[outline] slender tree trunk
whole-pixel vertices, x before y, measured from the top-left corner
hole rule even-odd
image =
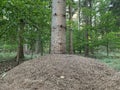
[[[41,54],[39,55],[43,56],[43,43],[40,37],[39,38],[36,42],[36,48],[35,46],[36,51],[35,49],[36,53],[37,54]]]
[[[84,55],[87,56],[89,56],[89,45],[88,41],[89,43],[88,36],[88,28],[86,28],[85,33],[85,43],[86,41],[85,46],[85,51]],[[90,16],[86,15],[87,14],[83,12],[84,16],[84,20],[87,27],[89,24],[89,17]],[[84,3],[84,7],[87,8],[88,8],[88,0],[85,0]]]
[[[38,54],[40,53],[40,47],[41,43],[40,45],[40,39],[38,35],[36,41],[35,53]]]
[[[89,46],[88,41],[89,43],[88,36],[88,30],[86,30],[85,33],[85,43],[86,41],[85,48],[85,56],[89,56]]]
[[[106,46],[107,56],[109,56],[109,41],[107,40]]]
[[[39,54],[43,55],[43,44],[41,38],[41,34],[39,30],[38,33],[36,41],[36,45],[35,50],[36,54],[37,54],[41,53]]]
[[[81,1],[82,0],[79,0],[78,7],[78,30],[80,30],[80,22],[81,22],[80,18],[81,18],[80,14],[81,10],[81,3],[80,5]]]
[[[43,53],[43,45],[42,40],[39,39],[39,42],[37,39],[36,43],[36,47],[34,48],[37,50],[35,50],[36,54],[40,54],[42,57]]]
[[[22,60],[24,57],[24,52],[23,43],[24,37],[23,39],[24,28],[25,24],[23,19],[21,19],[20,22],[20,27],[18,31],[18,48],[16,60],[19,64],[20,60]]]
[[[88,9],[90,9],[90,11],[89,15],[85,15],[85,22],[86,26],[88,26],[92,27],[92,15],[91,11],[92,7],[92,0],[85,0],[84,2],[84,6]],[[89,45],[89,32],[87,31],[89,31],[88,27],[85,31],[85,42],[86,40],[85,49],[85,56],[89,56],[89,50],[90,52],[89,48],[90,50]]]
[[[51,54],[62,54],[66,53],[66,32],[65,34],[66,30],[66,0],[53,0],[52,3],[52,23],[51,38]]]
[[[72,8],[70,3],[69,8],[69,19],[70,23],[69,28],[69,49],[68,47],[69,51],[69,54],[73,54],[73,43],[72,30],[72,23],[71,25],[72,17]]]
[[[81,17],[81,2],[83,1],[79,0],[78,7],[78,30],[80,30]],[[79,49],[79,54],[81,54],[82,50],[82,49],[81,45]]]
[[[92,17],[93,19],[92,13],[93,5],[94,1],[93,0],[89,0],[89,5],[90,11],[89,24],[92,29],[94,22],[92,22]],[[90,49],[91,54],[93,55],[94,53],[94,49],[93,45]],[[92,36],[91,39],[93,38]]]
[[[29,53],[28,44],[24,44],[24,50],[23,50],[25,54],[28,54]]]

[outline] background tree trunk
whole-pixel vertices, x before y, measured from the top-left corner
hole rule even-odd
[[[68,47],[69,45],[68,51],[69,49],[69,54],[73,54],[73,38],[72,34],[73,36],[72,31],[72,21],[71,23],[72,19],[72,7],[70,2],[69,9],[69,19],[70,23],[69,28],[69,40]]]
[[[23,36],[25,23],[23,19],[21,19],[20,22],[20,27],[18,31],[18,48],[16,60],[19,64],[20,60],[22,60],[24,57],[24,53],[23,40],[24,40]]]
[[[85,43],[86,41],[85,48],[85,56],[89,56],[89,46],[88,41],[89,43],[88,36],[88,30],[86,30],[85,33]]]
[[[85,33],[85,36],[84,36],[86,44],[85,42],[85,50],[84,54],[85,56],[89,56],[89,45],[88,41],[89,43],[88,36],[88,28],[86,28]],[[83,11],[84,17],[84,22],[86,26],[87,27],[89,24],[89,16],[85,13]],[[84,2],[84,6],[87,10],[88,8],[88,2],[89,4],[88,0],[85,0]]]
[[[90,11],[88,15],[85,14],[84,17],[85,17],[84,20],[85,18],[85,23],[87,27],[90,26],[88,27],[92,27],[92,12],[91,14],[92,6],[92,0],[85,0],[84,3],[85,8],[89,9],[89,11]],[[85,49],[85,56],[89,56],[89,50],[90,52],[89,48],[90,50],[89,45],[89,30],[92,30],[88,28],[85,30],[85,42],[86,40]]]
[[[41,35],[40,31],[39,30],[37,36],[36,40],[36,44],[35,47],[36,45],[35,50],[36,54],[41,54],[42,57],[43,53],[43,45]]]
[[[62,54],[66,53],[66,32],[65,34],[66,30],[66,0],[53,0],[52,3],[52,24],[51,39],[51,54]]]

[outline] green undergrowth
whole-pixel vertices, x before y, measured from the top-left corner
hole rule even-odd
[[[116,70],[120,71],[120,52],[110,52],[108,56],[107,55],[105,52],[98,52],[100,53],[96,53],[95,57],[100,61],[103,63],[104,63],[113,68]]]
[[[116,70],[120,71],[120,58],[118,59],[119,58],[114,59],[116,58],[112,59],[114,58],[104,58],[102,59],[98,59],[102,62],[105,63],[109,66],[115,69]]]
[[[11,53],[7,52],[1,52],[0,55],[0,62],[3,61],[5,61],[13,59],[16,55],[16,53],[12,52]]]
[[[15,60],[16,54],[16,52],[0,52],[0,62],[5,61]],[[38,54],[32,54],[34,55],[30,54],[25,54],[25,56],[24,60],[29,60],[35,58],[39,56]]]

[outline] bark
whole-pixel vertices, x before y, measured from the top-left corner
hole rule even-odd
[[[16,60],[19,64],[20,60],[22,60],[24,58],[24,54],[23,41],[24,40],[23,36],[25,23],[24,22],[22,18],[20,21],[20,27],[18,31],[18,49],[16,59]]]
[[[88,30],[89,32],[88,27],[86,31],[85,29],[85,42],[86,40],[85,48],[85,56],[89,56],[89,50],[90,52],[89,48],[90,50],[89,45],[89,34]],[[85,15],[85,24],[92,27],[92,14],[91,11],[89,16]],[[84,4],[86,8],[92,9],[92,0],[85,0]]]
[[[36,43],[36,47],[34,48],[37,50],[35,50],[36,54],[40,54],[42,57],[43,53],[43,44],[41,40],[39,38],[39,42],[37,39]]]
[[[81,22],[80,18],[81,18],[80,14],[81,10],[81,3],[80,5],[81,1],[82,0],[79,0],[78,9],[78,30],[80,30],[80,22]]]
[[[40,53],[40,46],[41,44],[40,39],[41,38],[37,37],[36,42],[35,53],[38,54]]]
[[[93,19],[92,12],[90,12],[89,20],[89,24],[92,29],[94,22],[92,22],[92,17]],[[92,5],[93,1],[94,0],[89,0],[89,7],[92,11],[93,5],[93,3]],[[89,51],[90,51],[93,56],[94,53],[94,47],[92,46]],[[93,38],[92,36],[91,39]]]
[[[80,24],[82,20],[81,19],[81,2],[83,1],[79,0],[78,7],[78,30],[80,30]],[[81,54],[82,50],[82,49],[81,45],[79,49],[79,54]]]
[[[89,56],[89,46],[88,41],[89,43],[88,36],[88,30],[86,30],[85,33],[85,43],[86,41],[85,48],[85,56]]]
[[[109,56],[109,41],[107,40],[106,46],[107,56]]]
[[[41,34],[39,30],[38,33],[36,41],[36,45],[35,50],[36,54],[39,54],[40,53],[42,57],[43,53],[43,44],[41,38]]]
[[[69,19],[70,23],[69,28],[69,54],[73,54],[73,39],[72,34],[73,36],[72,31],[72,23],[71,25],[72,17],[72,8],[70,4],[69,7]]]
[[[25,54],[29,54],[28,44],[24,44],[24,52]]]
[[[85,31],[85,43],[86,41],[85,46],[85,54],[84,52],[85,56],[89,56],[89,47],[88,40],[89,42],[88,37],[88,27]],[[84,15],[84,19],[86,26],[89,25],[89,16],[83,13]],[[84,7],[87,8],[88,8],[88,0],[85,0],[84,3]]]
[[[52,25],[51,29],[52,27],[51,34],[51,54],[62,54],[66,53],[66,32],[65,34],[66,30],[66,0],[53,0],[52,3]]]

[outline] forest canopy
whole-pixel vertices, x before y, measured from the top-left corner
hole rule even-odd
[[[66,0],[67,3],[66,8],[66,38],[67,42],[66,45],[67,49],[66,53],[69,53],[82,54],[86,56],[94,55],[98,50],[104,50],[108,56],[110,51],[119,50],[120,46],[120,11],[120,1],[118,0]],[[52,2],[48,0],[2,0],[0,4],[0,51],[3,52],[16,52],[17,59],[18,58],[24,58],[24,54],[36,53],[40,53],[42,55],[50,52],[51,43],[50,39],[51,33],[51,15],[52,9],[51,11],[52,6],[51,4]]]

